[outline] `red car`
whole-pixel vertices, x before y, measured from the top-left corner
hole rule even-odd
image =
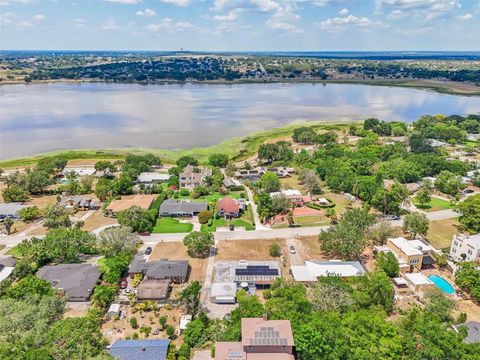
[[[119,287],[122,289],[123,289],[127,288],[128,284],[127,280],[124,278],[122,278],[119,283]]]

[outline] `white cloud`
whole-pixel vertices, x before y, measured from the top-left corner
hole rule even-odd
[[[212,18],[215,20],[220,21],[232,21],[237,19],[241,11],[238,9],[237,9],[230,11],[223,15],[216,15]]]
[[[156,15],[156,12],[153,10],[147,8],[143,11],[140,10],[136,12],[136,15],[140,16],[144,16],[151,17]]]
[[[175,22],[170,18],[164,18],[158,23],[152,23],[147,25],[146,28],[148,30],[156,32],[156,31],[160,31],[164,30],[165,31],[172,32],[181,31],[194,28],[194,25],[188,22]]]
[[[47,18],[42,14],[38,14],[34,16],[33,15],[33,20],[39,21],[43,21]]]
[[[106,22],[102,27],[103,29],[108,30],[118,30],[119,28],[119,27],[115,20],[111,17],[109,17]]]
[[[388,14],[387,18],[389,19],[393,19],[394,20],[402,18],[406,16],[406,14],[401,10],[397,9],[392,11]]]
[[[29,28],[33,26],[32,22],[28,20],[23,20],[18,23],[19,28],[20,27],[25,28]]]
[[[449,13],[461,7],[461,3],[456,0],[375,0],[377,13],[381,13],[385,10],[391,17],[395,17],[395,11],[398,10],[402,11],[406,15],[429,20],[444,17]]]
[[[370,18],[364,17],[359,17],[352,15],[347,15],[349,16],[341,17],[329,18],[325,20],[318,23],[317,24],[319,27],[329,32],[341,32],[346,30],[349,28],[363,29],[366,30],[371,28],[380,26],[384,26],[384,24],[380,22],[371,20]]]
[[[86,23],[84,19],[78,18],[80,19],[75,19],[73,23],[73,28],[77,29],[81,29],[85,27]]]
[[[27,4],[31,2],[31,0],[4,0],[0,1],[0,6],[7,6],[14,3]]]
[[[347,15],[349,12],[349,10],[345,8],[344,8],[340,10],[339,13],[341,15]]]
[[[236,9],[240,9],[243,11],[253,11],[268,12],[277,9],[281,6],[278,2],[271,0],[215,0],[213,5],[212,10],[217,11],[227,11]]]
[[[137,4],[141,2],[143,0],[104,0],[104,1],[116,3],[127,4]]]
[[[473,15],[470,13],[465,13],[467,14],[457,16],[456,18],[459,20],[469,20],[473,18]]]
[[[276,30],[281,30],[289,32],[298,33],[302,33],[303,31],[304,30],[298,28],[295,24],[288,23],[280,21],[276,21],[275,19],[269,19],[266,21],[266,25],[270,28]]]
[[[189,5],[190,1],[191,0],[160,0],[160,2],[168,4],[171,4],[179,6],[185,6]]]

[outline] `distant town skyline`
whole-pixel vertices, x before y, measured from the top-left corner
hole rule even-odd
[[[85,1],[53,0],[0,0],[0,49],[23,50],[160,50],[223,51],[376,51],[421,50],[469,51],[480,50],[480,0],[228,0],[89,0]]]

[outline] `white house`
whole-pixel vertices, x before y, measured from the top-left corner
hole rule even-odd
[[[151,185],[155,183],[162,183],[167,182],[170,178],[171,175],[169,174],[154,172],[144,172],[139,175],[137,179],[137,183],[139,183],[147,185]]]
[[[452,245],[450,249],[450,254],[455,261],[474,261],[480,257],[480,232],[479,234],[467,236],[462,234],[455,234],[452,241]]]
[[[292,276],[294,277],[295,281],[307,283],[315,282],[319,277],[328,276],[350,277],[355,276],[360,276],[365,274],[365,270],[360,262],[356,261],[339,261],[335,260],[327,261],[322,261],[312,260],[310,261],[305,261],[305,266],[292,266],[291,269]]]
[[[222,304],[235,304],[236,300],[236,295],[237,287],[236,283],[232,281],[233,282],[213,282],[211,288],[210,294],[210,298],[213,303]]]

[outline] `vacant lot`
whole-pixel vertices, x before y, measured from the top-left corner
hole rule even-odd
[[[305,189],[303,185],[299,183],[298,175],[295,174],[290,177],[285,178],[281,178],[280,180],[282,188],[289,189],[296,189],[302,192],[306,190]]]
[[[219,241],[217,249],[216,261],[225,260],[239,260],[262,261],[280,261],[280,258],[276,257],[271,257],[269,253],[269,248],[270,244],[275,243],[279,245],[286,261],[285,266],[288,269],[290,265],[286,240],[282,239],[263,239],[261,240],[225,240]],[[287,271],[283,271],[285,275]]]
[[[324,259],[325,255],[321,253],[319,240],[317,236],[311,236],[307,237],[300,237],[296,239],[296,249],[300,259],[305,260],[315,260]]]
[[[36,205],[39,209],[44,209],[51,205],[55,204],[57,201],[57,196],[55,195],[47,195],[43,196],[32,196],[30,200],[24,204],[32,206]]]
[[[457,219],[446,219],[444,220],[439,220],[431,221],[429,225],[429,230],[427,234],[427,238],[434,247],[438,249],[446,249],[450,247],[452,240],[453,235],[458,232],[458,227],[459,223]]]
[[[97,210],[94,214],[90,216],[84,221],[84,225],[82,229],[88,231],[92,231],[99,228],[103,226],[116,224],[117,223],[116,219],[108,217],[105,217],[102,210]]]
[[[434,197],[432,197],[430,202],[427,204],[423,206],[420,205],[416,197],[412,198],[412,202],[416,207],[425,211],[428,212],[443,210],[452,209],[454,208],[454,206],[450,204],[450,202],[446,200]]]
[[[188,260],[190,267],[190,275],[188,281],[200,281],[202,284],[206,276],[205,275],[208,259],[199,259],[190,257],[187,253],[186,247],[182,243],[178,242],[173,242],[169,243],[160,243],[155,246],[151,255],[150,256],[150,261],[154,261],[162,259],[177,260]]]
[[[193,224],[189,223],[181,223],[178,219],[165,217],[157,219],[156,225],[152,231],[152,233],[184,233],[191,232],[193,228]]]

